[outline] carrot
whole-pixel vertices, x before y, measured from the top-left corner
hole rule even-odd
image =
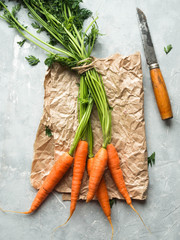
[[[75,210],[80,190],[82,179],[83,177],[86,164],[86,160],[88,152],[88,145],[87,141],[79,141],[75,154],[74,161],[73,174],[71,192],[71,202],[70,211],[70,215],[66,222],[62,225],[64,225],[69,221]]]
[[[132,204],[132,202],[127,190],[124,179],[122,171],[120,167],[120,162],[118,154],[113,144],[109,144],[107,145],[108,159],[108,167],[110,171],[112,176],[115,183],[118,188],[119,191],[125,199],[128,205]]]
[[[86,160],[88,152],[88,145],[87,141],[84,141],[80,140],[77,146],[74,159],[73,176],[72,180],[71,193],[71,199],[70,214],[66,222],[61,225],[60,225],[54,229],[54,231],[63,226],[69,221],[72,216],[74,211],[75,211],[76,205],[78,198],[80,190],[82,179],[83,177],[86,164]]]
[[[80,141],[78,144],[77,149],[75,155],[73,173],[72,183],[71,196],[71,202],[70,211],[70,215],[72,215],[75,209],[76,205],[80,190],[81,184],[85,169],[86,164],[86,160],[88,152],[88,145],[87,141]]]
[[[29,214],[33,212],[38,209],[38,208],[43,202],[46,198],[53,190],[58,183],[70,167],[71,166],[73,161],[73,157],[66,152],[64,154],[60,156],[60,158],[56,161],[51,170],[49,174],[46,178],[38,192],[29,210],[25,212],[20,212],[16,211],[6,210],[1,209],[2,211],[7,212],[12,212],[24,214]]]
[[[116,148],[112,145],[114,144],[109,144],[107,145],[108,161],[108,167],[111,173],[113,179],[118,189],[121,194],[125,199],[127,203],[136,213],[139,217],[143,223],[146,228],[150,231],[145,224],[140,215],[137,211],[132,204],[132,201],[130,197],[127,189],[125,183],[122,170],[121,171],[120,165],[120,161]]]
[[[102,177],[106,166],[107,164],[108,154],[107,156],[107,151],[106,149],[102,147],[96,154],[94,158],[94,162],[91,175],[90,174],[89,183],[89,188],[87,196],[86,202],[88,202],[93,199],[93,198],[95,194]]]
[[[100,183],[96,192],[96,196],[100,204],[102,209],[108,220],[111,226],[112,230],[112,235],[111,240],[113,239],[114,230],[113,227],[111,219],[111,210],[110,206],[108,193],[106,185],[104,178],[103,176],[100,182]],[[87,168],[88,173],[89,177],[91,175],[91,171],[93,167],[94,159],[95,158],[90,158],[88,159]]]

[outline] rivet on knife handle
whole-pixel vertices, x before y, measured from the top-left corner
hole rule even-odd
[[[168,119],[173,117],[171,106],[168,94],[164,80],[159,67],[154,67],[150,65],[149,68],[150,68],[150,72],[153,88],[156,100],[161,117],[163,120]]]

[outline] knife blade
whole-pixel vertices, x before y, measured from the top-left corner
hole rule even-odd
[[[161,72],[156,56],[154,48],[149,29],[146,17],[144,13],[138,8],[137,9],[137,13],[139,22],[139,26],[141,34],[141,37],[143,45],[146,61],[148,65],[150,70],[150,74],[153,88],[157,104],[161,117],[164,120],[172,118],[173,116],[171,105],[167,90],[164,79]]]

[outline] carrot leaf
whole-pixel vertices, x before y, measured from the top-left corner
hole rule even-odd
[[[32,55],[31,55],[27,57],[25,57],[28,62],[31,66],[33,66],[37,65],[40,61],[39,59]]]
[[[113,205],[116,204],[116,199],[114,198],[109,200],[110,206],[111,209]]]
[[[12,14],[15,18],[18,12],[19,12],[21,8],[21,4],[19,2],[18,4],[12,7]]]
[[[26,39],[23,40],[16,43],[19,44],[19,45],[21,48],[24,44],[26,40]]]
[[[172,49],[173,48],[171,44],[170,44],[168,45],[166,46],[168,47],[164,47],[164,50],[167,55]]]
[[[1,4],[0,7],[0,11],[4,10],[4,8]],[[0,1],[4,4],[5,4],[5,1],[4,0]]]
[[[37,33],[42,33],[40,32],[45,31],[45,28],[40,26],[37,22],[34,22],[31,24],[34,29],[37,29]]]
[[[47,125],[45,131],[47,136],[50,137],[52,137],[52,131],[51,130]]]
[[[151,156],[148,157],[148,166],[151,165],[151,168],[153,164],[154,166],[155,162],[155,153],[154,151],[151,155]]]

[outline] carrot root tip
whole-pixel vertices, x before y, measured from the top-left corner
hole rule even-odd
[[[111,240],[113,240],[114,230],[112,223],[111,218],[112,217],[108,216],[108,219],[112,229],[112,233]]]
[[[5,210],[1,208],[0,209],[2,212],[5,212],[17,213],[22,214],[30,214],[32,212],[30,210],[25,212],[16,211],[10,210]]]
[[[4,209],[0,208],[0,209],[2,212],[6,212]]]
[[[149,232],[152,233],[148,227],[147,227],[142,218],[138,212],[131,203],[130,205],[129,203],[130,206],[136,214],[137,214],[144,225]]]
[[[54,231],[55,231],[59,228],[65,225],[66,223],[67,225],[67,223],[70,219],[72,216],[72,215],[71,213],[69,217],[66,221],[66,222],[61,225],[57,226],[59,227],[54,228],[53,232]]]
[[[92,197],[88,194],[86,198],[86,202],[88,203],[89,202],[94,198]]]

